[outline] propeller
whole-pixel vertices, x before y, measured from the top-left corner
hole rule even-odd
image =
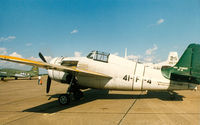
[[[51,84],[51,79],[48,75],[47,82],[46,93],[49,93],[50,88]],[[42,61],[47,63],[46,59],[44,57],[40,51],[39,53],[39,57],[40,57]]]
[[[49,93],[50,88],[51,84],[51,79],[48,75],[47,82],[46,93]]]
[[[44,57],[41,52],[39,52],[39,56],[43,62],[47,62],[45,58]]]

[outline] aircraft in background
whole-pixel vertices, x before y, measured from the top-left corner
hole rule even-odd
[[[165,61],[158,63],[155,64],[151,63],[144,63],[144,65],[148,67],[152,67],[152,68],[160,70],[163,66],[171,66],[171,67],[175,65],[178,61],[178,53],[176,52],[170,52],[168,56],[168,59]]]
[[[38,67],[34,66],[31,68],[32,69],[28,71],[15,69],[11,68],[6,68],[0,69],[0,76],[1,80],[4,80],[5,77],[14,77],[16,81],[18,78],[23,78],[28,77],[31,81],[31,77],[33,77],[38,76],[39,72],[39,71]]]
[[[58,99],[59,103],[63,105],[69,104],[72,96],[75,99],[79,99],[84,96],[80,89],[87,88],[103,89],[112,90],[119,90],[132,91],[136,90],[143,91],[143,90],[166,91],[166,90],[170,92],[172,98],[175,98],[175,93],[174,95],[173,90],[192,90],[196,88],[200,83],[200,44],[190,44],[185,51],[178,62],[173,66],[163,66],[160,71],[151,67],[147,67],[143,64],[136,62],[120,57],[108,53],[97,51],[93,51],[89,53],[87,57],[75,57],[71,58],[67,57],[59,57],[52,59],[49,64],[41,53],[39,53],[39,57],[44,61],[42,62],[36,61],[3,55],[0,55],[0,59],[13,62],[36,66],[47,69],[48,71],[47,85],[46,92],[49,92],[52,79],[64,84],[69,84],[69,86],[66,94],[61,94]]]

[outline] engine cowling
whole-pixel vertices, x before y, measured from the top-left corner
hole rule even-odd
[[[70,74],[62,71],[52,70],[48,70],[48,74],[51,78],[52,79],[56,81],[58,81],[62,83],[69,83],[69,82],[71,78],[70,79]],[[64,58],[65,57],[55,57],[57,58],[53,58],[50,62],[50,64],[52,64],[61,65]]]

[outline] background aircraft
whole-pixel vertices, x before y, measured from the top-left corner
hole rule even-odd
[[[163,66],[171,66],[171,67],[175,65],[178,61],[178,53],[176,52],[170,52],[168,56],[168,59],[165,61],[158,63],[155,64],[151,63],[144,63],[144,65],[148,67],[152,67],[152,68],[160,70]]]
[[[147,67],[143,64],[110,54],[105,52],[93,51],[89,53],[87,57],[69,58],[63,57],[59,57],[52,59],[49,64],[44,57],[40,52],[39,55],[43,62],[34,61],[10,56],[0,55],[0,59],[8,61],[37,66],[43,68],[48,69],[47,89],[46,90],[47,94],[49,92],[51,83],[51,79],[58,81],[64,84],[69,84],[69,86],[66,94],[61,94],[58,100],[61,105],[69,104],[72,96],[75,99],[79,99],[84,96],[80,89],[85,88],[91,88],[113,90],[119,90],[132,91],[136,90],[141,91],[146,90],[163,91],[167,91],[171,92],[172,98],[176,98],[172,90],[192,90],[196,88],[196,86],[200,84],[200,44],[190,44],[181,57],[177,63],[177,64],[171,67],[169,66],[165,66],[158,70],[151,67]]]
[[[4,80],[5,77],[14,77],[16,81],[19,77],[20,78],[28,77],[31,81],[31,77],[33,77],[38,76],[39,72],[39,71],[38,67],[34,66],[30,69],[32,70],[27,71],[15,69],[7,68],[0,69],[0,76],[1,80]]]

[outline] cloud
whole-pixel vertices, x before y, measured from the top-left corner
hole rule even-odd
[[[76,52],[78,51],[74,52],[74,56],[77,57],[81,57],[82,52],[81,54],[81,52]]]
[[[7,49],[5,48],[0,48],[0,54],[2,55],[6,55],[7,53]]]
[[[4,61],[0,61],[0,68],[11,68],[20,69],[24,69],[24,67],[28,67],[27,66],[23,64],[19,64],[11,62]]]
[[[146,55],[150,55],[159,48],[157,46],[155,43],[153,46],[153,48],[151,48],[147,49],[145,53]]]
[[[11,68],[25,70],[30,70],[30,66],[22,64],[15,63],[11,62],[3,61],[4,60],[0,61],[0,68]],[[16,52],[14,52],[10,54],[7,53],[7,49],[5,48],[0,48],[0,54],[3,55],[9,54],[7,55],[17,57],[22,58],[24,57]],[[38,57],[36,58],[32,56],[26,59],[37,61],[43,61]],[[44,56],[48,63],[49,62],[50,62],[51,59],[54,59],[50,56]],[[46,73],[45,69],[44,71],[42,70],[43,73]]]
[[[144,61],[147,62],[154,62],[152,61],[156,58],[153,56],[148,56],[144,58]]]
[[[164,19],[160,18],[162,19],[160,19],[157,21],[157,25],[161,25],[160,24],[164,23]]]
[[[40,60],[42,59],[38,58],[32,56],[26,59],[37,61],[42,61]]]
[[[28,47],[33,45],[31,44],[33,43],[26,43],[26,47],[27,45]]]
[[[74,30],[69,33],[71,34],[75,34],[79,32],[77,29],[74,29]]]
[[[150,48],[146,50],[145,55],[143,59],[145,62],[152,62],[150,63],[155,62],[156,57],[155,59],[155,53],[158,48],[156,44],[155,45],[154,43],[153,48]]]
[[[20,69],[18,68],[22,69],[26,69],[24,68],[29,67],[22,64],[18,64],[10,62],[4,61],[0,61],[0,66],[4,68],[11,68]],[[12,52],[14,53],[9,54],[9,56],[20,57],[18,58],[23,58],[22,55],[21,55],[16,52]],[[0,48],[0,54],[6,55],[7,53],[6,48]]]
[[[23,58],[22,55],[21,55],[16,52],[14,52],[9,55],[10,56],[16,57]]]
[[[157,22],[153,24],[148,25],[148,27],[151,27],[159,25],[165,22],[166,21],[162,18],[158,20],[157,21]]]
[[[37,61],[42,61],[38,56],[37,58],[32,56],[26,59]],[[53,59],[53,57],[49,56],[44,56],[44,57],[48,63],[49,62]]]
[[[135,61],[138,61],[141,56],[137,55],[139,56],[133,55],[129,55],[128,54],[127,59]]]
[[[7,37],[0,37],[0,42],[8,41],[11,40],[16,39],[16,36],[9,36]]]

